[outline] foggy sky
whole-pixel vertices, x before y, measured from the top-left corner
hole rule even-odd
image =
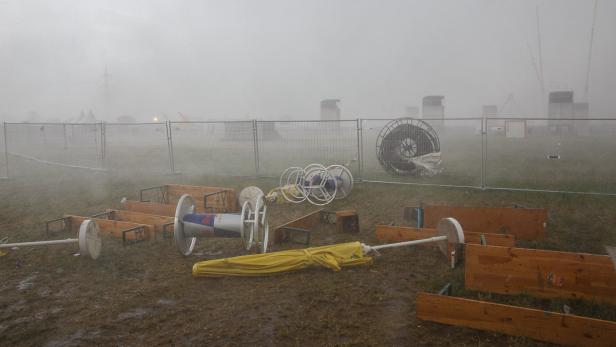
[[[120,115],[130,115],[143,122],[163,113],[176,120],[179,111],[194,119],[243,119],[318,118],[321,98],[340,98],[343,118],[403,115],[405,106],[419,106],[424,95],[446,95],[446,116],[478,116],[483,104],[501,105],[511,92],[516,99],[506,112],[539,115],[546,110],[531,58],[538,59],[535,9],[539,7],[544,73],[547,90],[574,90],[578,101],[583,101],[592,12],[592,1],[518,1],[469,0],[431,1],[289,1],[56,1],[0,0],[0,120],[22,120],[31,109],[37,111],[43,119],[65,120],[78,117],[80,111],[92,109],[98,118],[113,121]],[[591,116],[616,116],[613,98],[616,94],[616,1],[599,1],[594,40],[590,89]],[[108,69],[108,96],[104,87],[104,69]]]

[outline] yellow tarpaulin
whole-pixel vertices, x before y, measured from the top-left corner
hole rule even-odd
[[[303,196],[296,185],[286,185],[286,186],[274,188],[275,189],[270,190],[266,197],[266,201],[274,203],[273,202],[280,204],[285,203],[290,203],[284,196],[285,193],[287,196],[294,197]],[[284,194],[283,193],[284,190]]]
[[[372,263],[372,257],[364,256],[361,242],[351,242],[347,243],[302,249],[296,249],[262,254],[258,254],[211,260],[195,263],[192,270],[193,276],[211,277],[232,276],[256,276],[293,271],[310,267],[316,267],[320,266],[338,271],[343,267]]]

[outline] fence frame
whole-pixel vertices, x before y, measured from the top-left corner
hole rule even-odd
[[[365,168],[364,130],[366,121],[387,121],[395,119],[390,117],[376,118],[361,118],[338,120],[342,122],[355,122],[355,146],[357,165],[357,182],[405,185],[428,186],[499,191],[515,191],[610,196],[616,196],[616,193],[597,191],[572,191],[560,189],[520,188],[501,186],[488,182],[489,144],[489,121],[521,120],[526,121],[547,121],[555,119],[547,117],[484,117],[435,118],[427,118],[422,120],[457,121],[480,121],[481,154],[480,171],[480,183],[476,185],[446,184],[418,182],[403,182],[392,180],[372,180],[366,177]],[[100,135],[100,148],[97,154],[100,160],[96,168],[85,167],[39,160],[46,163],[75,168],[85,168],[99,170],[107,170],[107,143],[106,139],[107,125],[119,126],[123,125],[132,126],[151,123],[108,123],[103,121],[94,123],[56,123],[46,122],[26,123],[8,122],[4,121],[2,132],[4,136],[4,170],[7,177],[0,177],[4,179],[11,177],[10,172],[9,158],[13,155],[9,150],[9,133],[8,128],[12,126],[43,126],[47,125],[62,126],[63,140],[63,148],[68,149],[67,130],[67,125],[95,125],[99,127],[99,131],[94,131],[94,136]],[[259,123],[266,122],[339,122],[335,120],[255,120],[227,121],[164,121],[166,132],[168,165],[170,174],[176,174],[173,124],[193,123],[200,124],[216,123],[251,122],[252,126],[252,142],[254,169],[254,177],[267,177],[262,174],[261,167],[261,155],[259,145],[260,136]],[[570,121],[601,121],[616,122],[616,118],[560,118],[557,120]]]

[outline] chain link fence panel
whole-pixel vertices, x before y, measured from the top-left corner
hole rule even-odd
[[[257,121],[258,136],[257,141],[259,164],[259,173],[265,176],[278,177],[287,168],[293,166],[304,167],[311,163],[317,163],[327,166],[334,164],[346,165],[356,177],[359,173],[358,121],[353,120],[346,121]]]
[[[187,174],[249,176],[258,175],[276,177],[287,167],[319,163],[324,165],[343,164],[350,168],[356,179],[387,183],[439,185],[496,189],[508,189],[616,194],[616,168],[612,165],[616,150],[616,119],[562,119],[555,123],[545,118],[466,118],[424,119],[438,134],[443,171],[433,176],[398,175],[382,166],[377,157],[377,140],[384,127],[395,118],[336,121],[231,121],[207,122],[129,123],[5,123],[0,135],[0,177],[9,176],[20,175],[10,169],[11,160],[26,160],[62,166],[98,169],[103,168],[117,172],[163,173],[173,171]]]
[[[364,180],[371,181],[393,183],[437,185],[446,185],[468,187],[481,187],[482,181],[482,118],[470,118],[458,119],[454,118],[438,119],[423,119],[424,122],[428,123],[437,134],[440,147],[442,166],[442,172],[433,176],[403,175],[398,175],[387,170],[378,160],[377,147],[377,141],[383,129],[396,118],[389,119],[362,119],[362,176]],[[411,142],[409,146],[414,146]]]
[[[158,174],[170,171],[168,140],[167,123],[105,123],[104,128],[105,141],[104,144],[104,167],[112,171],[125,172],[135,172],[144,173],[153,172]]]
[[[14,156],[22,159],[57,165],[90,168],[101,168],[102,162],[102,123],[77,124],[65,123],[6,123],[7,144],[9,156]]]
[[[487,124],[486,184],[488,188],[600,193],[616,193],[616,132],[616,119],[581,119],[551,120],[544,118],[488,118]]]
[[[196,174],[208,174],[242,176],[255,175],[256,171],[255,158],[255,138],[254,121],[228,121],[224,122],[170,122],[172,136],[173,154],[175,170],[181,173]]]
[[[9,174],[8,164],[8,153],[6,145],[6,123],[2,123],[0,131],[0,178],[8,178]]]

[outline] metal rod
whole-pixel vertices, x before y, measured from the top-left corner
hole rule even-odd
[[[90,170],[95,171],[99,171],[103,172],[108,170],[98,167],[89,167],[76,165],[66,164],[55,162],[44,160],[29,156],[21,154],[12,153],[13,156],[19,157],[25,159],[30,160],[44,164],[52,165],[71,168],[78,169]]]
[[[548,193],[576,194],[587,195],[611,196],[616,196],[616,193],[592,192],[574,191],[570,191],[552,190],[546,189],[524,188],[519,188],[497,187],[488,187],[487,190],[515,191],[527,192]]]
[[[175,164],[175,156],[173,140],[173,130],[172,123],[170,120],[169,127],[169,137],[171,152],[171,161],[172,173],[176,173]]]
[[[481,118],[482,117],[473,116],[475,117],[471,117],[445,118],[421,118],[421,120],[428,121],[432,120],[437,121],[444,121],[449,120],[454,121],[475,120],[480,120]],[[398,119],[400,118],[364,118],[362,117],[363,120],[372,121],[389,121]]]
[[[4,146],[5,166],[5,175],[8,179],[9,175],[9,167],[8,148],[7,129],[7,124],[5,121],[3,125],[4,141]]]
[[[90,216],[90,218],[98,218],[102,216],[107,216],[105,217],[109,218],[109,215],[113,213],[113,211],[104,211],[106,212],[101,212]]]
[[[253,120],[253,147],[254,157],[255,171],[255,175],[258,176],[259,174],[259,156],[258,135],[258,125],[257,120]]]
[[[101,141],[101,168],[105,167],[106,147],[106,143],[105,122],[101,121],[100,125]]]
[[[63,240],[58,240],[38,241],[28,242],[14,243],[0,244],[0,248],[24,247],[35,246],[62,244],[76,243],[80,240],[76,239],[65,239]]]
[[[616,118],[608,118],[610,117],[602,118],[571,118],[573,117],[567,118],[560,118],[556,119],[547,117],[487,117],[488,120],[517,120],[536,121],[553,120],[557,120],[562,121],[560,120],[583,121],[616,121]]]
[[[438,295],[446,295],[450,296],[452,291],[452,285],[451,283],[447,283],[438,293]]]
[[[169,121],[166,122],[167,134],[167,138],[169,155],[170,169],[172,174],[176,173],[175,168],[174,154],[173,141],[173,122]]]
[[[122,239],[123,245],[126,245],[127,240],[126,235],[129,232],[134,232],[135,234],[135,239],[132,241],[137,242],[142,241],[142,239],[138,239],[139,234],[143,239],[143,235],[145,232],[145,227],[144,225],[140,225],[127,229],[121,231],[122,235]]]
[[[362,147],[361,149],[362,144],[361,123],[361,119],[357,118],[359,119],[356,119],[356,126],[357,148],[357,153],[358,167],[359,179],[361,182],[362,176]]]
[[[170,121],[167,121],[165,122],[166,138],[168,146],[168,153],[169,167],[172,174],[174,170],[173,171],[172,153],[170,137]]]
[[[486,120],[485,116],[484,116],[481,122],[481,146],[482,150],[481,167],[481,189],[485,189],[486,185],[485,184],[485,165],[486,163],[485,158],[485,154],[486,150],[485,145],[486,127]]]
[[[426,186],[430,186],[450,188],[463,188],[480,189],[482,188],[477,186],[459,185],[444,184],[428,183],[406,182],[396,182],[376,180],[362,180],[362,182],[369,183],[392,184],[409,185]]]
[[[387,244],[375,246],[370,246],[368,247],[372,250],[377,250],[389,248],[393,248],[420,244],[429,243],[447,240],[447,236],[437,236],[433,237],[424,239],[408,241],[396,243]]]
[[[63,132],[64,148],[62,149],[66,149],[68,148],[67,141],[66,124],[63,124]]]
[[[155,186],[153,187],[149,187],[141,189],[140,190],[139,197],[140,195],[140,202],[148,202],[151,200],[147,200],[147,201],[143,199],[143,193],[147,191],[154,190],[159,190],[162,196],[164,194],[163,191],[164,186]],[[159,201],[159,203],[163,203],[163,201]]]
[[[589,88],[589,82],[591,70],[592,51],[593,47],[594,36],[595,26],[597,11],[597,6],[598,0],[594,0],[593,13],[593,18],[591,27],[590,38],[587,62],[587,66],[585,83],[584,94],[585,99],[588,100]]]
[[[487,162],[488,164],[487,157],[487,153],[488,149],[487,146],[488,126],[488,122],[487,118],[483,117],[485,118],[482,121],[482,150],[483,148],[482,155],[482,189],[486,190],[487,184]]]

